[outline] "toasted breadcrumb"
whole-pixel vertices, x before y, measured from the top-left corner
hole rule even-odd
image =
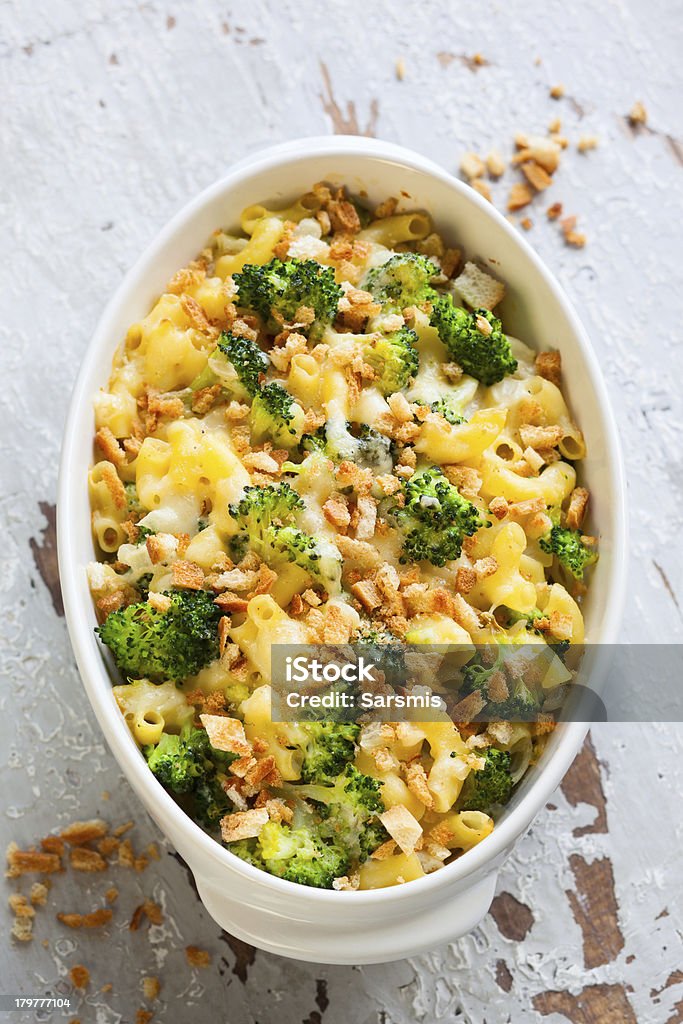
[[[161,989],[161,985],[158,977],[154,976],[146,976],[141,980],[141,985],[144,997],[149,1000],[153,1000],[157,998]]]
[[[482,177],[485,171],[485,165],[481,158],[476,154],[472,152],[468,152],[463,155],[460,162],[460,170],[470,181]]]
[[[84,965],[76,964],[70,969],[69,973],[74,986],[79,989],[85,989],[88,985],[90,981],[90,972]]]
[[[505,171],[505,163],[500,155],[497,151],[493,150],[486,156],[486,168],[490,177],[497,178],[503,175]]]
[[[628,115],[628,121],[632,127],[641,127],[646,125],[648,120],[648,115],[644,104],[640,101],[635,102]]]
[[[561,215],[563,211],[563,206],[561,202],[556,202],[547,208],[546,214],[549,220],[554,220],[558,219]]]
[[[597,136],[593,135],[588,136],[584,135],[579,138],[577,145],[577,150],[582,153],[584,153],[597,148],[599,140]]]
[[[113,914],[110,909],[100,908],[96,910],[85,914],[75,913],[57,913],[57,919],[67,926],[74,929],[83,928],[93,928],[100,927],[108,923],[112,918]]]
[[[45,906],[47,902],[48,892],[49,890],[46,884],[38,882],[34,882],[31,887],[30,892],[30,901],[35,906]]]
[[[530,217],[526,216],[520,221],[520,225],[525,231],[529,231],[533,226],[533,222]]]
[[[193,945],[189,945],[185,950],[187,960],[189,965],[196,968],[207,968],[211,963],[211,955],[208,951]]]
[[[136,1013],[135,1024],[149,1024],[154,1015],[152,1011],[143,1008],[139,1008]]]
[[[511,187],[508,198],[507,205],[507,209],[512,212],[522,208],[530,203],[533,198],[533,194],[529,186],[522,182],[516,182]]]
[[[547,189],[552,183],[552,179],[549,173],[539,164],[532,160],[522,163],[521,169],[528,181],[538,192]]]
[[[556,84],[551,87],[549,91],[550,97],[556,100],[561,99],[565,94],[565,89],[564,85],[560,84]]]
[[[73,847],[70,852],[70,866],[76,870],[86,872],[97,872],[106,870],[107,864],[103,857],[97,851],[82,847]]]

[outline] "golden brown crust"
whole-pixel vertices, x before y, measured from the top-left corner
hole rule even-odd
[[[113,912],[107,908],[99,908],[94,911],[85,914],[75,913],[57,913],[57,918],[60,922],[71,928],[95,928],[104,926],[113,918]]]

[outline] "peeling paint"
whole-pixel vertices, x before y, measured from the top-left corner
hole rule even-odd
[[[335,97],[333,92],[331,76],[327,66],[321,60],[320,67],[326,95],[320,97],[323,108],[330,119],[335,134],[347,134],[367,136],[374,136],[376,129],[379,112],[379,106],[376,98],[370,99],[369,117],[365,129],[361,131],[354,100],[347,101],[345,114]]]
[[[561,789],[571,806],[576,807],[581,803],[589,804],[596,809],[597,814],[591,825],[576,827],[572,834],[577,838],[588,834],[607,833],[606,800],[602,782],[600,766],[590,734],[561,783]]]
[[[56,539],[56,510],[55,505],[41,500],[38,507],[48,522],[42,532],[42,539],[40,543],[31,537],[29,541],[34,561],[39,573],[49,592],[54,610],[58,616],[64,617],[64,609],[59,578]]]
[[[504,937],[518,942],[524,939],[534,924],[534,915],[530,908],[508,892],[503,892],[495,897],[490,909],[490,913],[497,925],[500,932]]]
[[[561,1014],[573,1024],[639,1024],[622,985],[599,984],[584,988],[575,996],[569,992],[549,991],[533,997],[533,1006],[544,1016],[555,1013]]]
[[[236,975],[243,985],[247,983],[249,968],[253,965],[256,957],[257,949],[244,941],[224,931],[220,934],[220,939],[228,944],[235,956],[235,962],[232,969],[232,973]]]
[[[568,891],[567,895],[574,917],[582,932],[584,967],[591,969],[609,963],[615,959],[624,947],[624,938],[619,924],[612,863],[608,858],[597,859],[589,863],[580,855],[575,854],[570,857],[569,863],[576,883],[576,892]]]

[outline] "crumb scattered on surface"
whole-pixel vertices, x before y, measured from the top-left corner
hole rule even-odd
[[[562,98],[565,94],[565,88],[563,84],[559,83],[552,86],[549,91],[550,98],[557,100]]]
[[[397,59],[395,71],[396,71],[396,77],[399,81],[403,81],[405,77],[406,68],[404,59],[401,57]]]
[[[198,968],[205,968],[209,966],[211,962],[211,954],[207,951],[196,946],[190,945],[185,950],[187,960],[190,966]]]
[[[88,985],[90,981],[90,972],[84,965],[76,964],[70,969],[69,974],[74,986],[79,989],[85,989]]]
[[[646,126],[648,119],[648,115],[644,104],[640,101],[635,102],[628,115],[628,121],[632,127],[637,127]]]

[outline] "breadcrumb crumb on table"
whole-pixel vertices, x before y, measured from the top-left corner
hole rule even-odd
[[[648,120],[648,115],[645,107],[641,100],[635,102],[628,115],[628,122],[633,127],[642,127],[646,125]]]
[[[508,211],[513,212],[526,206],[533,200],[533,194],[531,188],[525,182],[516,182],[511,187],[508,198],[507,205]]]
[[[206,968],[210,966],[212,960],[211,955],[208,951],[193,945],[189,945],[185,950],[187,962],[191,967],[200,968]]]
[[[75,913],[57,913],[57,919],[68,927],[76,929],[81,928],[93,928],[100,927],[108,923],[113,918],[113,913],[110,909],[104,908],[99,908],[96,910],[85,914]]]
[[[565,88],[563,84],[559,83],[550,88],[549,93],[550,97],[556,100],[561,99],[565,94]]]
[[[577,142],[577,149],[581,154],[597,148],[599,141],[597,135],[582,135]]]
[[[141,985],[144,997],[149,1000],[153,1000],[157,998],[161,989],[161,985],[158,977],[154,976],[147,976],[142,979]]]
[[[501,156],[497,151],[493,150],[487,155],[485,163],[489,175],[493,178],[499,178],[504,174],[506,165]]]
[[[460,163],[460,170],[470,181],[482,177],[485,171],[485,165],[481,158],[476,154],[472,152],[467,152],[462,157]]]
[[[85,989],[88,985],[90,981],[90,972],[84,965],[76,964],[71,968],[69,972],[73,985],[78,989]]]

